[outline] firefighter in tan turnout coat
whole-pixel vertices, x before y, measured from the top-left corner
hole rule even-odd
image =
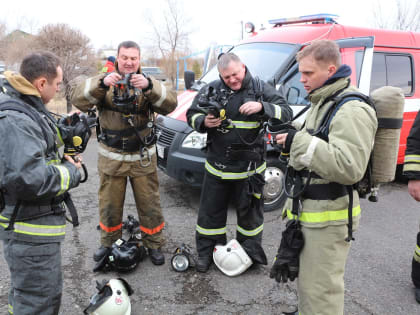
[[[174,110],[177,104],[176,93],[168,89],[158,81],[141,73],[140,60],[140,48],[135,42],[127,41],[119,44],[116,65],[116,71],[111,73],[98,75],[88,79],[73,89],[71,102],[80,110],[85,111],[96,105],[99,112],[99,121],[100,125],[98,167],[100,177],[99,198],[100,225],[101,231],[101,246],[94,256],[94,261],[100,261],[108,252],[112,244],[122,236],[122,227],[123,209],[127,180],[128,178],[132,187],[139,217],[142,239],[154,264],[159,265],[164,263],[164,257],[160,249],[165,240],[162,231],[165,224],[160,205],[157,174],[156,166],[157,162],[153,128],[154,113],[166,115]],[[128,83],[132,86],[133,94],[123,95],[116,95],[123,86],[127,87]]]

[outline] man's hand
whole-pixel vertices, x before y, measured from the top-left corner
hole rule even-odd
[[[130,82],[133,87],[143,90],[141,89],[146,89],[149,85],[149,81],[141,74],[132,74]]]
[[[64,155],[64,157],[67,161],[76,166],[77,169],[80,169],[82,166],[82,156],[80,154],[76,154],[75,156]]]
[[[248,115],[254,114],[260,112],[262,109],[262,104],[259,102],[251,101],[249,101],[245,103],[239,108],[239,111],[241,114]]]
[[[284,149],[285,145],[285,144],[288,133],[280,133],[282,134],[277,134],[275,139],[277,144],[282,145]]]
[[[416,201],[420,201],[420,180],[409,180],[408,185],[408,189],[409,193]]]
[[[116,72],[114,72],[106,76],[103,80],[104,85],[108,86],[113,86],[119,81],[122,79],[122,76]]]
[[[209,114],[205,116],[205,118],[204,123],[205,127],[210,128],[214,128],[220,126],[222,121],[221,118],[215,118],[213,115]]]

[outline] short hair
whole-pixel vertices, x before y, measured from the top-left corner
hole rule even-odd
[[[136,42],[132,41],[123,41],[118,45],[117,54],[118,56],[121,47],[126,48],[134,48],[138,50],[140,56],[141,49],[140,51],[140,47]]]
[[[35,52],[28,55],[24,58],[20,66],[20,74],[27,80],[32,83],[41,76],[45,76],[48,82],[52,82],[58,75],[57,70],[61,63],[59,57],[52,53],[47,51],[38,51],[40,52]]]
[[[296,58],[298,62],[305,57],[310,55],[319,63],[332,63],[338,68],[341,64],[341,56],[338,44],[336,42],[329,40],[315,40],[311,44],[307,46],[297,53]]]
[[[220,55],[219,56],[217,64],[217,68],[220,72],[221,69],[226,69],[231,61],[236,62],[242,63],[242,62],[238,56],[235,54],[230,52],[228,53],[224,53]]]

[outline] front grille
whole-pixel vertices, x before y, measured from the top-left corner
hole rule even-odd
[[[159,127],[157,125],[158,141],[156,141],[160,144],[166,146],[164,147],[169,147],[171,144],[175,136],[175,132],[169,130],[165,128]]]

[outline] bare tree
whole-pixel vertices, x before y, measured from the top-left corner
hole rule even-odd
[[[176,78],[176,61],[179,56],[184,54],[183,52],[186,48],[188,44],[188,39],[191,32],[187,27],[189,20],[184,13],[187,12],[180,7],[180,2],[173,0],[165,0],[167,7],[163,12],[163,18],[152,20],[150,14],[147,18],[153,30],[153,36],[152,41],[155,47],[157,47],[162,57],[162,65],[173,85]],[[163,21],[159,24],[154,21]]]
[[[49,24],[42,28],[35,40],[35,48],[53,52],[59,56],[62,61],[64,94],[67,104],[67,112],[71,111],[72,106],[70,102],[70,98],[71,86],[70,82],[77,77],[83,75],[91,75],[97,72],[97,60],[93,49],[90,44],[90,39],[84,35],[78,30],[72,28],[66,24]]]
[[[389,29],[409,31],[420,31],[420,0],[394,0],[394,6],[392,12],[385,12],[383,5],[384,1],[380,1],[378,0],[375,4],[373,9],[374,25],[376,27],[384,29]]]

